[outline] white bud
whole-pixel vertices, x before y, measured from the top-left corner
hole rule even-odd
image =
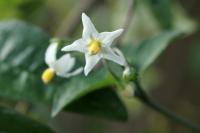
[[[127,81],[132,80],[134,77],[135,72],[134,69],[127,66],[127,68],[126,66],[123,72],[123,78]]]
[[[129,67],[126,67],[123,72],[123,77],[128,76],[131,74],[130,69]]]

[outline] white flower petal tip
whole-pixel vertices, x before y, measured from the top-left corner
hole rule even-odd
[[[93,55],[85,54],[86,64],[84,68],[84,73],[86,77],[96,65],[99,61],[101,58],[99,55]]]
[[[89,18],[83,11],[82,15],[82,19],[87,18]]]
[[[84,71],[85,76],[88,76],[88,72]]]
[[[51,66],[53,63],[54,62],[56,61],[56,56],[58,44],[56,43],[51,43],[48,47],[45,54],[45,63],[49,66]]]
[[[86,68],[84,68],[84,75],[87,76],[88,76],[88,75],[92,69],[90,70]]]
[[[111,32],[105,32],[99,33],[98,39],[99,37],[100,41],[101,39],[102,41],[106,47],[107,45],[108,47],[112,45],[113,41],[117,38],[123,33],[123,29],[119,29]]]
[[[61,49],[61,51],[63,51],[67,52],[72,51],[85,52],[87,50],[85,46],[88,44],[82,39],[77,39],[79,40],[74,41],[72,44],[68,45]]]
[[[92,24],[94,24],[90,21],[92,20],[84,13],[82,13],[82,22],[84,23],[88,23],[88,22]]]
[[[113,33],[110,35],[114,38],[111,39],[116,39],[117,38],[123,33],[124,29],[121,28],[121,29],[116,30],[110,33]]]
[[[66,46],[62,48],[61,51],[68,51],[69,50],[68,46]]]
[[[119,35],[120,37],[122,33],[123,35],[124,29],[121,29],[117,30],[117,31]]]
[[[98,36],[98,32],[95,27],[90,18],[84,13],[82,13],[82,19],[83,29],[82,38],[87,39],[87,40],[91,37],[97,37]]]
[[[81,68],[78,68],[72,72],[73,77],[74,76],[82,73],[83,71],[83,67],[79,67]]]
[[[65,47],[61,49],[61,51],[66,52],[74,51],[78,51],[78,47],[73,45],[67,45],[69,46],[65,46]]]
[[[118,32],[119,36],[120,35],[124,32],[124,29],[122,28],[119,29],[114,32]]]
[[[84,72],[85,76],[89,76],[88,75],[90,71],[91,70],[89,70],[86,68],[84,68]]]
[[[75,70],[71,72],[63,74],[64,73],[57,73],[57,75],[58,75],[65,78],[70,78],[70,77],[78,75],[82,73],[83,69],[83,67],[80,67]]]

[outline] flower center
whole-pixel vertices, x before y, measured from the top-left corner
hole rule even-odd
[[[101,48],[102,43],[98,40],[94,39],[92,39],[88,46],[88,48],[89,54],[93,55],[98,54],[101,50],[102,46]]]
[[[51,68],[46,69],[42,74],[42,78],[41,76],[43,82],[46,84],[47,84],[52,80],[55,75],[55,71]]]

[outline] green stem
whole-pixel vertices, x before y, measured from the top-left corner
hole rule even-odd
[[[141,101],[148,106],[155,110],[159,112],[170,119],[194,131],[199,133],[200,131],[200,127],[198,125],[194,124],[188,120],[168,110],[168,109],[157,103],[147,96],[147,95],[142,88],[138,80],[138,79],[137,77],[134,81],[134,82],[136,86],[136,91],[135,96]]]

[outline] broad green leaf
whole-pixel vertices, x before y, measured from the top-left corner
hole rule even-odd
[[[11,133],[44,133],[55,133],[50,128],[40,123],[25,116],[11,110],[6,108],[0,107],[0,132]]]
[[[152,13],[155,17],[159,23],[162,28],[164,29],[168,29],[172,28],[173,21],[172,10],[171,6],[172,6],[171,0],[145,0],[149,6]]]
[[[173,40],[180,35],[180,32],[176,31],[167,31],[158,35],[143,41],[134,51],[133,56],[132,54],[133,59],[133,63],[135,64],[136,69],[138,69],[140,71],[144,71],[147,67],[153,63],[158,56],[165,50],[172,40]]]
[[[108,118],[110,119],[126,121],[128,116],[126,108],[117,95],[111,88],[103,88],[105,89],[98,90],[94,92],[88,94],[84,97],[74,101],[74,102],[68,105],[65,109],[70,111],[79,113],[93,116],[98,117]]]
[[[44,86],[40,79],[40,75],[45,66],[44,61],[44,53],[48,44],[49,40],[49,36],[45,32],[38,28],[32,25],[19,21],[6,21],[0,23],[0,81],[0,96],[7,97],[13,99],[20,100],[24,100],[34,102],[41,102],[46,100],[45,97],[46,91]]]
[[[58,88],[60,89],[56,92],[53,104],[52,115],[53,116],[54,116],[59,112],[66,106],[67,106],[74,101],[84,96],[89,93],[98,89],[101,89],[109,85],[113,85],[115,82],[111,75],[107,73],[104,69],[101,70],[97,72],[93,73],[92,73],[88,76],[87,77],[83,76],[80,75],[80,76],[75,77],[67,82],[62,87]]]
[[[0,63],[4,65],[6,65],[10,68],[13,68],[28,71],[34,72],[39,69],[43,64],[44,66],[44,53],[49,42],[49,37],[45,32],[38,28],[32,25],[19,21],[6,21],[0,23]]]

